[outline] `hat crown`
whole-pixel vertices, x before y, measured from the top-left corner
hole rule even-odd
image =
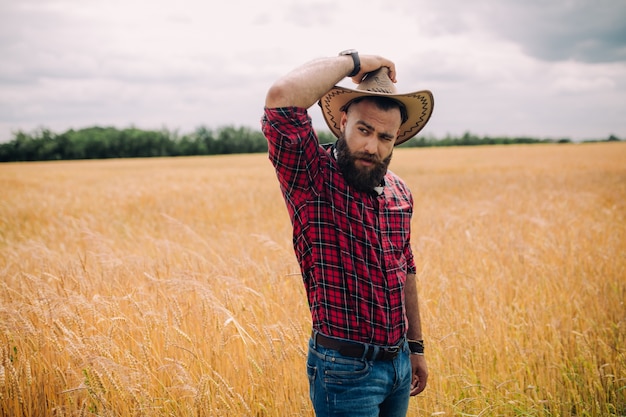
[[[388,94],[394,94],[397,92],[395,86],[388,75],[389,69],[386,67],[380,67],[378,70],[368,73],[356,88],[358,90],[365,91]]]

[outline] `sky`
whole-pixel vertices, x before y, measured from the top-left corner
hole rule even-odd
[[[190,133],[201,126],[213,129],[230,126],[259,129],[266,91],[277,78],[305,62],[353,47],[363,54],[378,54],[395,61],[400,92],[431,90],[435,99],[434,115],[420,135],[439,138],[470,133],[481,136],[528,136],[537,138],[606,139],[610,134],[626,140],[626,0],[230,0],[220,3],[204,0],[0,0],[0,142],[11,140],[18,131],[30,133],[46,127],[56,133],[93,126],[132,127]],[[327,129],[316,105],[309,111],[318,130]],[[348,78],[339,84],[354,86]]]

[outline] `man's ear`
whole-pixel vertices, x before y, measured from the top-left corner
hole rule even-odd
[[[340,130],[343,134],[345,131],[345,127],[347,123],[347,114],[346,112],[342,112],[340,124]]]

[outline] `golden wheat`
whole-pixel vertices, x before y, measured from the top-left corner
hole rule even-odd
[[[0,382],[0,415],[13,416],[138,416],[312,416],[304,365],[310,324],[306,299],[291,245],[291,228],[275,176],[265,154],[237,156],[0,164]],[[412,242],[417,261],[421,306],[430,373],[428,390],[411,401],[410,415],[454,416],[625,416],[626,406],[626,143],[608,143],[396,150],[392,168],[409,183],[415,197]]]

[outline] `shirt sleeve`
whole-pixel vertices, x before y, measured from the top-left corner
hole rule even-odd
[[[266,108],[262,122],[262,130],[268,142],[269,159],[275,168],[280,185],[284,192],[293,198],[302,193],[309,193],[315,189],[314,185],[320,178],[322,148],[319,145],[318,139],[312,127],[312,121],[305,108],[291,107],[284,108]]]
[[[409,232],[406,244],[404,248],[404,256],[406,260],[407,266],[407,271],[406,269],[407,274],[416,274],[416,268],[414,256],[410,242],[411,236],[411,225],[409,220]],[[413,195],[407,187],[406,191],[408,198],[410,202],[411,210],[411,218],[412,214],[414,205]]]
[[[408,241],[405,247],[404,254],[407,264],[407,271],[406,269],[407,274],[415,274],[416,272],[416,268],[415,264],[414,257],[411,246],[409,242]]]

